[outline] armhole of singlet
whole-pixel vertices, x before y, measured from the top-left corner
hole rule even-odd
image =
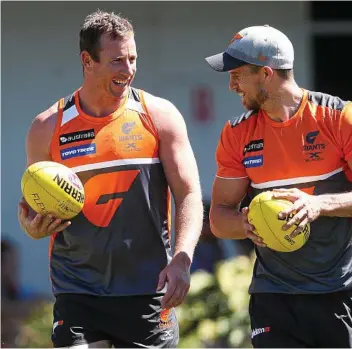
[[[158,131],[156,126],[150,114],[146,105],[144,94],[144,92],[143,90],[139,90],[139,94],[140,100],[142,107],[145,112],[146,113],[141,116],[142,117],[142,121],[144,122],[146,127],[151,131],[153,135],[159,139]]]
[[[66,99],[62,98],[58,101],[58,103],[57,118],[54,130],[50,144],[49,149],[49,154],[52,159],[53,155],[53,150],[55,147],[54,140],[57,140],[62,120],[63,115],[64,101]]]
[[[146,123],[148,122],[154,133],[153,133],[159,142],[159,137],[157,128],[147,108],[144,96],[144,92],[143,90],[139,90],[140,101],[143,109],[146,112],[145,117],[147,120],[143,121]],[[171,237],[172,231],[171,233],[172,225],[172,210],[171,199],[172,195],[170,186],[168,184],[167,197],[167,217],[168,235],[171,242]]]

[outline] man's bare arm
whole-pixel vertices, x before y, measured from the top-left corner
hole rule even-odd
[[[50,145],[51,141],[54,131],[56,123],[57,117],[57,103],[50,108],[37,116],[33,121],[28,131],[26,139],[26,154],[27,156],[26,161],[27,167],[36,162],[41,161],[50,161],[51,159],[49,152]]]
[[[50,144],[55,128],[57,117],[57,103],[50,108],[37,116],[32,123],[27,134],[26,143],[26,165],[27,167],[36,162],[41,161],[51,161],[50,150]],[[22,197],[19,203],[18,212],[18,219],[21,227],[32,239],[39,239],[51,235],[52,233],[61,231],[71,224],[69,221],[62,223],[61,219],[57,219],[49,215],[44,217],[41,215],[34,212]]]
[[[159,139],[159,155],[169,185],[175,201],[175,232],[176,238],[174,255],[170,263],[160,272],[157,291],[161,291],[167,283],[167,291],[161,301],[161,307],[166,308],[176,307],[184,301],[190,286],[190,267],[193,257],[195,247],[199,239],[203,222],[203,207],[201,190],[197,165],[187,134],[186,126],[182,116],[173,104],[165,100],[148,95],[147,100],[148,109],[158,131]]]
[[[199,239],[203,222],[203,207],[201,189],[198,170],[192,147],[188,138],[186,126],[183,117],[174,105],[166,100],[149,95],[147,104],[150,113],[157,128],[159,136],[159,154],[165,173],[166,177],[175,201],[175,232],[176,236],[175,247],[175,256],[181,252],[185,252],[191,261],[193,257],[194,249]]]
[[[318,196],[320,204],[321,210],[321,216],[342,217],[352,217],[352,192],[345,192],[347,193],[335,194],[327,194]],[[348,162],[349,167],[352,171],[352,158]]]
[[[239,209],[241,202],[244,198],[247,192],[249,184],[249,178],[227,179],[216,177],[213,184],[213,188],[210,215],[210,219],[211,229],[214,235],[220,238],[227,239],[243,239],[247,238],[245,233],[243,216]]]

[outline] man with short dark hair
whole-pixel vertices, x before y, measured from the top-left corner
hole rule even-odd
[[[24,230],[35,239],[50,235],[50,270],[53,292],[56,297],[52,338],[55,347],[81,346],[85,347],[175,347],[178,342],[178,326],[174,308],[184,301],[190,285],[190,266],[202,226],[203,209],[198,170],[182,115],[172,103],[130,86],[136,74],[137,53],[133,27],[129,21],[113,13],[97,11],[87,17],[80,31],[80,56],[84,74],[83,86],[36,117],[29,130],[26,143],[27,166],[42,160],[54,161],[67,166],[77,173],[84,185],[85,199],[83,211],[69,222],[63,222],[52,215],[34,215],[23,199],[20,204],[19,219]],[[175,243],[173,256],[171,252],[171,192],[175,201]]]

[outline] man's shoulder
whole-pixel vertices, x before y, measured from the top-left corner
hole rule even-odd
[[[171,101],[165,98],[157,96],[151,93],[147,92],[143,90],[142,92],[147,107],[149,111],[160,112],[166,112],[170,111],[176,107]]]
[[[256,111],[250,110],[234,117],[232,119],[228,120],[228,127],[232,129],[239,127],[239,126],[244,127],[249,126],[250,122],[256,118],[258,113]]]
[[[183,116],[175,105],[169,100],[165,98],[159,97],[153,94],[144,91],[142,92],[145,106],[151,119],[160,135],[163,134],[168,135],[171,133],[175,134],[181,132],[186,128],[185,122]]]
[[[69,94],[64,96],[61,96],[56,102],[46,109],[38,114],[34,119],[34,122],[42,123],[47,124],[56,123],[59,112],[59,104],[61,100],[61,104],[60,108],[64,110],[70,108],[75,102],[74,100],[75,96],[75,92],[73,92]]]
[[[45,110],[39,113],[34,119],[32,123],[32,127],[44,129],[51,128],[55,127],[58,115],[58,102],[55,103]]]
[[[342,111],[347,104],[350,104],[350,101],[345,100],[342,98],[327,93],[312,91],[307,91],[308,93],[308,101],[314,105],[336,111]]]
[[[54,132],[56,126],[58,114],[58,102],[48,108],[37,115],[33,120],[28,130],[27,135],[27,144],[31,144],[31,147],[47,147],[50,142],[52,136]]]
[[[61,107],[63,108],[71,102],[73,98],[73,93],[64,97],[59,98],[55,103],[51,105],[46,109],[37,114],[32,121],[29,131],[34,133],[41,132],[46,132],[53,133],[54,129],[55,129],[59,114],[59,104],[62,99]]]
[[[169,124],[174,122],[178,122],[177,120],[183,119],[182,115],[174,104],[169,100],[165,98],[159,97],[153,94],[143,91],[143,97],[145,105],[149,115],[157,124],[161,122],[164,124]]]

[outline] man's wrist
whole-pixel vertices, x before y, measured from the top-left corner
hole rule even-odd
[[[334,215],[339,211],[344,209],[344,204],[342,194],[326,194],[322,195],[317,195],[318,200],[319,210],[319,216],[330,216]]]
[[[173,260],[177,260],[180,264],[183,264],[186,268],[190,268],[192,261],[192,259],[190,255],[185,251],[181,251],[176,251],[173,257]]]

